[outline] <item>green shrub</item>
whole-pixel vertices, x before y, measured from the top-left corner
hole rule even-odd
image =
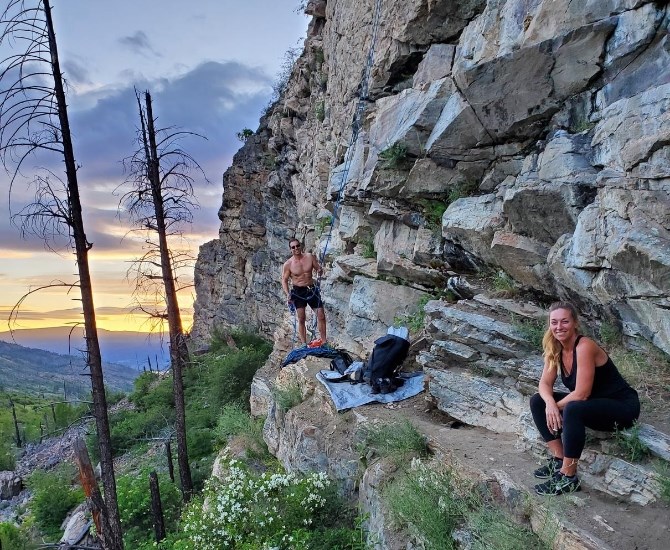
[[[599,328],[599,332],[600,338],[603,344],[609,347],[617,346],[622,343],[622,336],[621,332],[617,326],[611,323],[603,322]]]
[[[496,271],[492,278],[493,287],[497,293],[510,297],[518,294],[519,290],[513,278],[502,269]]]
[[[149,487],[149,471],[142,471],[137,474],[118,476],[117,481],[117,490],[119,510],[124,536],[124,543],[127,548],[137,548],[140,544],[152,541],[154,535],[151,512],[151,495]],[[166,530],[171,531],[175,530],[181,507],[181,493],[175,484],[170,481],[166,473],[158,476],[160,494]]]
[[[331,483],[323,473],[313,474],[303,477],[290,473],[276,473],[269,471],[259,474],[254,473],[237,460],[229,460],[225,465],[226,475],[220,480],[213,478],[207,483],[204,497],[208,502],[208,506],[203,506],[203,499],[195,499],[188,507],[182,519],[184,536],[177,547],[181,550],[192,550],[206,548],[222,548],[232,546],[242,549],[279,548],[352,549],[365,548],[360,545],[354,546],[361,535],[354,529],[334,525],[342,514],[340,507],[337,515],[328,503],[336,493],[330,489]],[[324,547],[324,538],[334,542],[338,526],[339,544]]]
[[[388,169],[396,169],[403,166],[407,158],[407,148],[402,142],[397,142],[378,153],[380,159],[384,161],[383,168]]]
[[[317,235],[320,236],[326,232],[326,228],[330,228],[333,220],[332,216],[326,216],[321,218],[317,221],[316,228]]]
[[[415,313],[398,316],[394,318],[394,326],[398,327],[405,325],[410,331],[415,333],[420,331],[424,328],[425,320],[425,307],[428,302],[434,299],[433,296],[426,294],[420,298],[417,306],[417,310]]]
[[[11,550],[26,550],[29,548],[27,538],[18,527],[10,523],[2,522],[4,523],[0,523],[0,548]]]
[[[40,470],[34,471],[27,480],[27,485],[33,492],[33,497],[30,501],[29,506],[38,528],[44,535],[51,539],[59,538],[61,524],[70,510],[85,499],[81,488],[71,486],[71,481],[75,476],[73,467],[63,465],[51,473]]]
[[[426,221],[426,225],[429,229],[434,230],[440,229],[442,225],[442,217],[447,208],[448,204],[442,201],[432,200],[422,200],[421,203],[424,209],[424,217]]]
[[[236,136],[238,140],[244,143],[251,137],[252,137],[254,133],[253,130],[252,130],[248,128],[244,128],[244,129],[237,133]]]
[[[658,476],[658,480],[661,488],[661,497],[666,503],[670,503],[670,465],[665,461],[660,461],[656,466],[656,472]]]
[[[15,447],[13,445],[10,440],[3,437],[0,441],[0,471],[10,471],[14,470],[16,463]]]
[[[467,524],[472,533],[473,541],[471,550],[488,550],[493,548],[497,550],[542,549],[546,547],[530,529],[514,522],[501,510],[492,508],[488,506],[484,506],[467,515]]]
[[[451,470],[439,472],[420,464],[402,476],[393,480],[382,492],[383,499],[388,505],[395,521],[425,542],[426,548],[453,549],[458,547],[452,536],[453,532],[460,524],[468,508],[468,493],[458,492],[454,476]]]

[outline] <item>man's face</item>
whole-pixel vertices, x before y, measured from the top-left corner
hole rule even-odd
[[[293,256],[298,256],[301,254],[302,250],[301,244],[297,241],[291,241],[290,246],[291,252]]]

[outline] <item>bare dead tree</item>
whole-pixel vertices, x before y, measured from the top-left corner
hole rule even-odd
[[[125,183],[132,188],[122,195],[120,206],[125,208],[136,228],[146,233],[147,252],[135,262],[136,293],[146,296],[149,288],[154,288],[153,303],[165,308],[161,310],[150,310],[140,303],[138,307],[155,319],[167,322],[168,327],[176,418],[175,425],[179,471],[184,502],[189,500],[193,490],[187,448],[183,372],[190,362],[177,294],[181,288],[178,275],[191,259],[187,253],[175,252],[167,241],[181,236],[183,226],[192,222],[193,211],[197,206],[194,199],[193,174],[197,173],[206,180],[204,173],[198,163],[179,145],[182,138],[196,134],[170,128],[156,129],[151,96],[147,90],[142,96],[136,92],[140,122],[138,134],[138,149],[125,161],[129,175]]]
[[[17,53],[7,56],[0,65],[0,157],[10,177],[10,194],[17,180],[22,178],[27,159],[44,162],[51,152],[61,157],[65,167],[65,180],[49,170],[42,170],[34,178],[35,200],[12,218],[20,225],[22,234],[32,233],[41,237],[49,249],[58,237],[65,237],[75,254],[78,271],[78,280],[84,320],[87,364],[90,373],[96,425],[99,443],[104,499],[105,529],[100,534],[102,546],[108,550],[123,549],[123,544],[112,457],[112,452],[102,367],[88,258],[88,252],[92,246],[85,234],[74,151],[71,136],[63,77],[61,71],[49,0],[8,0],[0,16],[0,43],[8,44]]]

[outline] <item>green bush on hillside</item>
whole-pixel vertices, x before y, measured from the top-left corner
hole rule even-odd
[[[50,472],[39,470],[34,471],[27,480],[27,485],[33,492],[33,497],[30,502],[29,507],[35,520],[36,525],[43,534],[50,539],[57,539],[61,533],[60,528],[63,521],[71,509],[84,500],[84,494],[80,487],[73,487],[71,481],[75,476],[74,468],[69,465],[61,465],[57,470]]]
[[[144,470],[139,473],[120,476],[117,480],[117,489],[119,509],[124,536],[124,543],[127,548],[137,548],[141,545],[152,542],[154,534],[151,513],[151,496],[149,486],[149,471]],[[181,504],[181,492],[166,474],[158,474],[160,495],[166,530],[171,531],[176,529],[176,523],[179,517]]]

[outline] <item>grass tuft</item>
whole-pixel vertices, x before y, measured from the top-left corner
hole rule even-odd
[[[302,391],[300,386],[296,381],[292,381],[285,386],[274,386],[273,395],[279,408],[285,412],[301,403],[303,399]]]
[[[417,455],[423,457],[428,456],[428,449],[426,439],[406,418],[400,422],[391,424],[382,424],[368,427],[361,445],[361,451],[371,447],[375,449],[380,456],[394,458],[406,458],[411,455]]]
[[[636,422],[631,428],[624,430],[616,430],[615,435],[615,440],[623,456],[632,462],[637,462],[648,456],[651,452],[645,443],[641,441],[639,434],[640,430],[640,424]]]

